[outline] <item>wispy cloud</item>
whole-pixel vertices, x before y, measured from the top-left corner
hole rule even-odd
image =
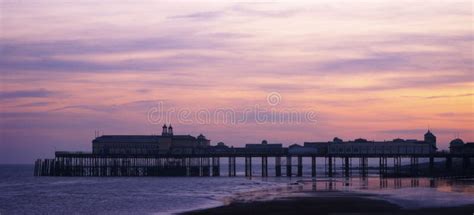
[[[192,19],[197,20],[206,21],[210,19],[214,19],[224,15],[226,13],[223,11],[204,11],[206,12],[201,12],[193,13],[185,15],[171,16],[167,18],[174,19]]]
[[[420,136],[425,133],[429,129],[391,129],[387,130],[380,130],[377,132],[384,133],[395,135],[401,135],[405,134],[418,135]],[[451,135],[461,133],[465,133],[474,132],[474,130],[472,129],[461,129],[443,128],[435,128],[437,129],[432,129],[430,130],[436,134],[447,135]]]
[[[401,97],[410,98],[429,99],[437,99],[450,98],[465,97],[474,96],[474,93],[465,93],[465,94],[447,95],[428,96],[403,96]]]
[[[53,103],[51,102],[33,102],[31,103],[27,103],[14,106],[16,107],[44,107],[49,105]]]
[[[62,112],[70,110],[83,110],[97,112],[107,113],[123,111],[135,111],[139,110],[142,111],[146,111],[152,107],[156,106],[161,100],[141,100],[137,101],[129,102],[117,104],[104,105],[94,104],[82,104],[70,105],[52,109],[46,112]],[[167,105],[171,105],[171,102],[167,101]]]
[[[44,89],[36,89],[34,90],[24,90],[12,91],[0,92],[0,98],[1,100],[10,99],[29,98],[42,98],[49,97],[55,95],[55,93]]]
[[[167,17],[170,19],[190,19],[196,21],[208,21],[213,20],[227,16],[253,17],[268,18],[283,18],[291,16],[296,15],[304,11],[303,9],[258,9],[254,6],[269,5],[267,4],[255,4],[241,3],[237,3],[232,6],[219,10],[209,11],[205,11],[181,15]]]
[[[418,51],[390,52],[381,52],[371,53],[368,55],[350,59],[338,59],[321,63],[317,68],[321,71],[335,72],[344,73],[384,72],[403,71],[427,72],[449,70],[455,70],[463,72],[468,72],[473,68],[472,59],[468,56],[456,51],[438,51],[437,52],[429,51],[422,52]]]

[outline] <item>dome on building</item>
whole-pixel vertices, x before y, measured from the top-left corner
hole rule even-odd
[[[359,138],[357,139],[355,139],[354,142],[359,143],[364,143],[368,142],[367,139]]]
[[[395,138],[397,139],[393,139],[393,142],[398,142],[396,143],[405,142],[405,140],[400,138]]]
[[[457,145],[464,145],[464,141],[462,139],[458,138],[455,139],[450,142],[450,146]]]

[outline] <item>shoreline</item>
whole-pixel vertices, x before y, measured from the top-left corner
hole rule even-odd
[[[433,207],[410,209],[405,209],[398,205],[382,199],[376,199],[377,195],[363,194],[354,194],[337,191],[338,195],[330,195],[326,196],[322,195],[315,196],[293,197],[284,197],[266,201],[256,201],[246,202],[238,201],[222,206],[185,212],[178,214],[188,215],[223,214],[235,215],[240,214],[336,214],[340,213],[373,214],[425,214],[429,215],[438,214],[467,214],[472,215],[474,212],[474,204],[464,205],[452,207]],[[319,194],[327,194],[323,192]]]
[[[271,189],[259,190],[252,192],[244,192],[234,196],[231,201],[224,202],[224,205],[211,208],[184,211],[177,214],[188,215],[215,214],[300,214],[416,214],[447,214],[451,215],[456,214],[465,214],[470,215],[474,214],[474,201],[462,201],[466,196],[450,193],[449,198],[457,198],[457,201],[447,201],[442,198],[437,198],[436,190],[431,189],[431,182],[428,190],[418,190],[413,194],[405,195],[405,191],[399,189],[395,189],[393,194],[389,189],[380,189],[381,192],[370,192],[370,190],[364,190],[358,189],[357,185],[348,190],[341,190],[337,189],[333,181],[333,186],[326,187],[327,180],[319,180],[320,184],[314,184],[315,180],[310,182],[300,181],[282,186],[278,189]],[[435,197],[425,199],[424,195],[433,196]],[[412,186],[406,188],[412,189]]]

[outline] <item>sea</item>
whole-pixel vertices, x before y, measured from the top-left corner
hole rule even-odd
[[[227,177],[224,170],[223,176],[217,177],[33,177],[33,165],[0,165],[0,214],[143,214],[173,214],[195,210],[215,207],[236,202],[266,201],[278,198],[306,195],[325,195],[326,191],[338,191],[342,194],[346,193],[359,194],[371,194],[372,198],[382,199],[406,208],[439,207],[447,207],[474,204],[474,178],[380,178],[375,172],[366,177],[359,176],[326,178],[322,173],[315,179],[308,177],[244,177],[243,167],[239,165],[237,169],[237,177]],[[317,166],[320,173],[324,172],[324,166]],[[253,169],[259,168],[257,163]],[[307,176],[308,168],[304,170]]]

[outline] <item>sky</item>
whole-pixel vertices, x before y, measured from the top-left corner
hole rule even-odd
[[[205,135],[214,144],[221,141],[228,145],[242,146],[246,143],[259,143],[262,139],[287,145],[309,141],[328,141],[335,137],[349,140],[361,137],[371,140],[390,140],[395,138],[422,139],[428,128],[437,136],[439,149],[447,149],[450,140],[458,136],[466,141],[474,141],[474,114],[473,1],[444,1],[333,0],[303,1],[105,1],[22,1],[0,0],[0,163],[32,163],[35,159],[53,157],[55,151],[91,151],[91,142],[97,130],[102,134],[160,134],[163,123],[172,123],[175,134]]]

